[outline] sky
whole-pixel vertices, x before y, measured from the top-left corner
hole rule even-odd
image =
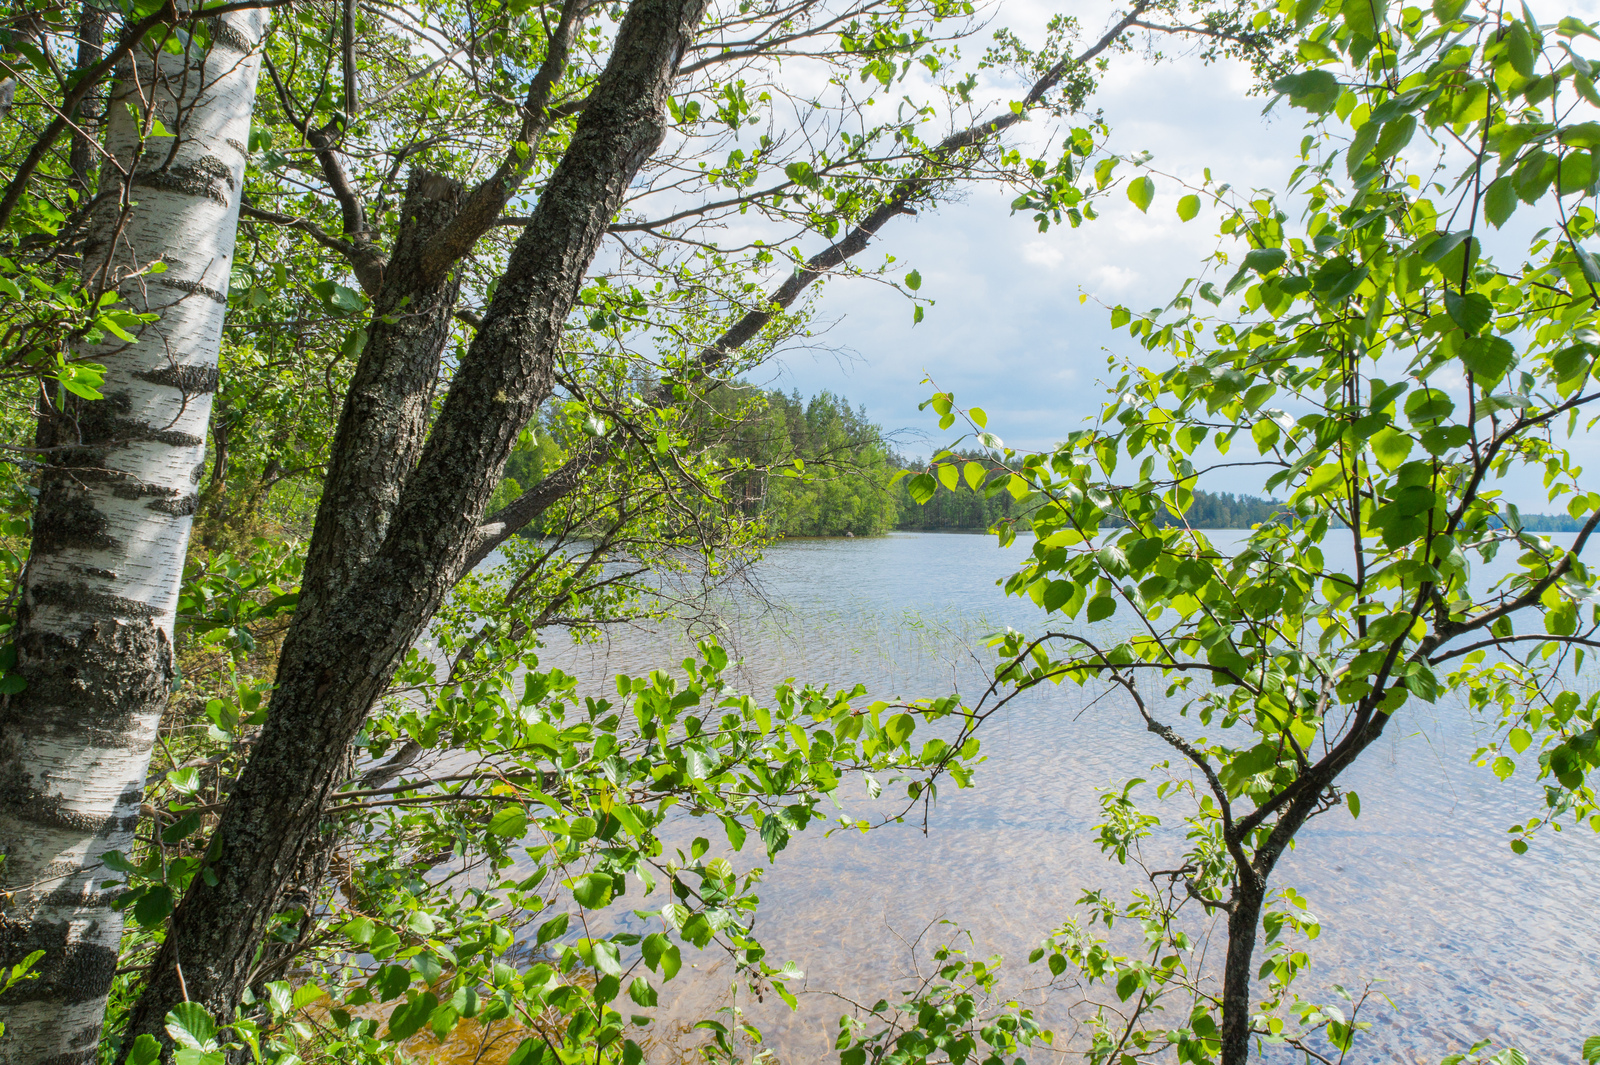
[[[1075,230],[1063,225],[1041,235],[1029,214],[1010,214],[1008,193],[996,188],[974,188],[963,201],[889,224],[863,259],[892,253],[898,270],[916,269],[923,277],[919,294],[936,301],[917,326],[907,301],[871,279],[835,279],[819,303],[819,320],[829,328],[808,347],[788,350],[767,367],[766,385],[809,396],[826,388],[865,408],[870,419],[897,436],[903,454],[925,456],[950,438],[919,405],[934,390],[954,392],[958,405],[983,407],[992,430],[1011,447],[1046,449],[1100,409],[1109,372],[1107,356],[1157,358],[1109,326],[1108,307],[1122,302],[1136,309],[1164,306],[1218,245],[1216,216],[1206,211],[1186,224],[1175,214],[1179,188],[1158,178],[1155,202],[1143,214],[1118,190],[1098,201],[1102,217]],[[1302,115],[1282,105],[1263,116],[1268,96],[1250,95],[1252,76],[1242,64],[1177,57],[1154,62],[1134,53],[1118,57],[1089,106],[1100,110],[1113,129],[1109,148],[1118,155],[1152,152],[1151,166],[1197,183],[1203,170],[1238,188],[1285,188],[1305,132]],[[995,11],[995,23],[1013,26],[1026,41],[1058,5],[1006,0]],[[1258,470],[1210,474],[1203,487],[1262,495]],[[1509,490],[1510,500],[1533,512],[1556,509],[1534,483]],[[1089,40],[1106,22],[1106,7],[1079,7]],[[1600,461],[1600,447],[1584,441],[1575,449]]]
[[[830,282],[819,303],[819,321],[829,327],[809,348],[787,351],[769,370],[768,385],[809,395],[826,388],[866,407],[869,417],[889,431],[904,430],[905,452],[926,454],[941,440],[936,417],[917,408],[935,388],[918,383],[929,376],[963,406],[980,406],[989,414],[989,427],[1013,447],[1048,447],[1100,408],[1108,354],[1131,355],[1139,347],[1110,330],[1106,305],[1124,303],[1141,309],[1165,304],[1217,245],[1216,219],[1206,213],[1186,224],[1176,216],[1177,187],[1157,180],[1157,198],[1144,215],[1118,189],[1097,202],[1101,217],[1075,230],[1065,224],[1040,234],[1030,215],[1009,211],[1010,194],[1001,188],[976,187],[960,202],[890,223],[864,259],[885,253],[897,256],[896,270],[917,270],[923,279],[919,294],[936,302],[913,327],[911,305],[872,279],[841,279]],[[1236,186],[1282,188],[1304,130],[1299,116],[1286,112],[1262,118],[1265,98],[1250,95],[1249,70],[1232,61],[1207,66],[1195,58],[1164,59],[1158,64],[1132,53],[1118,58],[1091,102],[1112,125],[1111,150],[1119,154],[1153,153],[1152,167],[1197,181],[1203,169]],[[999,8],[997,21],[1014,26],[1024,37],[1048,7],[1011,1]],[[1099,29],[1102,18],[1085,14],[1085,37]]]

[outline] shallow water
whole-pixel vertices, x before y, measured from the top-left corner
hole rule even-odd
[[[1539,791],[1524,779],[1504,784],[1470,763],[1480,727],[1457,707],[1411,705],[1342,781],[1363,800],[1360,820],[1339,809],[1311,822],[1273,880],[1307,894],[1323,925],[1301,993],[1331,1002],[1330,984],[1375,988],[1361,1017],[1374,1023],[1350,1060],[1432,1062],[1483,1037],[1523,1048],[1532,1060],[1576,1061],[1583,1037],[1600,1032],[1600,929],[1595,920],[1594,874],[1600,843],[1587,831],[1542,836],[1527,856],[1510,853],[1504,828],[1539,811]],[[1002,954],[1016,971],[1007,992],[1029,998],[1022,985],[1043,975],[1022,963],[1041,937],[1071,915],[1084,887],[1132,887],[1133,873],[1104,858],[1090,838],[1101,787],[1139,775],[1171,752],[1145,731],[1129,706],[1068,685],[1031,691],[982,728],[987,758],[971,791],[943,791],[927,825],[895,825],[869,834],[805,832],[770,867],[757,932],[776,963],[790,958],[808,973],[800,1011],[739,1000],[783,1063],[833,1060],[838,1016],[847,1006],[830,991],[870,1003],[901,988],[928,943],[966,929],[974,956]],[[941,694],[978,676],[980,636],[1005,625],[1037,629],[1042,617],[1028,600],[1006,599],[994,583],[1017,567],[1028,541],[1002,552],[988,536],[897,534],[885,538],[789,542],[773,547],[756,569],[768,606],[746,596],[721,636],[740,664],[739,686],[758,695],[783,679],[865,685],[877,696]],[[615,673],[674,667],[692,647],[681,633],[627,631],[600,645],[575,647],[556,638],[543,656],[603,694]],[[732,971],[709,952],[664,990],[656,1031],[662,1036],[726,1003]],[[1039,1012],[1063,1039],[1071,1033],[1071,1002],[1058,994]],[[1164,852],[1158,839],[1149,852],[1156,869]],[[758,861],[748,843],[740,866]],[[651,1057],[668,1057],[664,1037]],[[644,924],[620,912],[617,924]]]

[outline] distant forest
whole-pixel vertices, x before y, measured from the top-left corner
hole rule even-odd
[[[751,466],[737,476],[732,484],[747,513],[764,518],[773,537],[872,536],[895,530],[984,532],[1003,520],[1015,520],[1023,528],[1037,503],[1002,492],[988,498],[961,483],[954,490],[940,486],[926,504],[917,504],[910,496],[907,479],[893,480],[900,469],[925,470],[926,463],[901,455],[863,409],[828,391],[806,399],[796,392],[764,391],[748,385],[723,389],[714,403],[726,415],[738,408],[738,429],[727,445],[732,457]],[[1184,520],[1197,529],[1243,529],[1280,519],[1286,508],[1282,502],[1246,495],[1197,489]],[[1521,514],[1524,527],[1531,532],[1574,532],[1583,522],[1564,514]],[[538,470],[508,469],[508,476],[536,479]],[[956,453],[959,459],[991,463],[983,453]],[[522,455],[526,465],[543,465],[543,454]],[[1163,524],[1176,525],[1179,520],[1167,515]]]

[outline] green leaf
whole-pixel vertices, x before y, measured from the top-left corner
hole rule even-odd
[[[138,1036],[129,1052],[127,1060],[130,1065],[152,1065],[159,1061],[161,1053],[161,1044],[153,1035],[145,1033]]]
[[[721,817],[730,846],[736,852],[742,850],[746,837],[746,829],[736,818],[725,815]]]
[[[167,776],[167,783],[181,794],[187,795],[192,794],[199,788],[199,772],[197,768],[190,767],[171,771]]]
[[[1353,33],[1374,41],[1378,34],[1378,29],[1385,23],[1387,15],[1387,5],[1385,0],[1343,0],[1341,11],[1345,24]]]
[[[1553,635],[1570,636],[1576,632],[1577,624],[1576,605],[1570,600],[1563,599],[1544,613],[1544,625],[1546,632]]]
[[[507,1060],[507,1065],[558,1065],[559,1060],[552,1054],[545,1039],[540,1037],[529,1037],[520,1042]]]
[[[508,838],[520,838],[527,833],[528,820],[526,813],[520,805],[507,805],[498,810],[489,821],[488,830],[492,835]]]
[[[934,495],[937,487],[937,483],[932,475],[925,472],[912,477],[908,483],[908,490],[914,502],[920,505],[926,504]]]
[[[439,1003],[437,998],[432,992],[423,992],[417,999],[401,1004],[389,1015],[387,1038],[391,1041],[398,1042],[406,1040],[422,1029]]]
[[[1443,297],[1447,314],[1453,321],[1470,335],[1478,333],[1493,317],[1493,305],[1483,294],[1475,292],[1462,294],[1446,289]]]
[[[369,989],[375,991],[380,1001],[389,1001],[405,993],[410,985],[412,975],[410,970],[397,965],[390,964],[381,967],[378,971],[368,982]],[[287,1000],[288,996],[286,988],[283,998]]]
[[[1128,199],[1143,212],[1147,211],[1153,199],[1155,187],[1153,180],[1149,176],[1145,175],[1131,181],[1128,186]]]
[[[885,736],[893,745],[898,746],[906,742],[915,731],[915,721],[909,714],[901,713],[893,716],[885,723],[883,731]]]
[[[1054,612],[1069,603],[1076,589],[1072,582],[1060,579],[1049,581],[1043,593],[1042,606],[1048,612]]]
[[[202,823],[199,813],[190,811],[160,832],[163,843],[173,844],[181,841],[199,829]]]
[[[1319,114],[1324,114],[1333,110],[1344,90],[1336,78],[1330,71],[1318,69],[1282,77],[1272,84],[1274,89],[1289,96],[1291,105]]]
[[[1581,1054],[1586,1065],[1597,1065],[1600,1061],[1600,1034],[1586,1039],[1582,1045]]]
[[[1508,341],[1500,337],[1471,337],[1462,345],[1461,362],[1474,374],[1480,387],[1488,388],[1502,380],[1516,361],[1515,351]]]
[[[622,971],[619,948],[616,943],[603,939],[591,940],[590,944],[595,967],[598,971],[607,975],[620,977]]]
[[[382,959],[390,956],[401,947],[401,941],[398,935],[393,929],[386,926],[377,926],[375,930],[371,941],[368,945],[368,950],[374,958]]]
[[[429,1016],[428,1023],[438,1041],[442,1042],[446,1040],[454,1029],[461,1016],[452,1004],[446,1003],[438,1006]]]
[[[410,959],[412,967],[424,985],[433,985],[439,980],[443,972],[443,968],[437,957],[432,953],[426,951]]]
[[[293,989],[287,980],[270,981],[265,987],[272,1012],[276,1015],[285,1015],[293,1010]]]
[[[1347,792],[1347,803],[1351,812],[1353,819],[1358,819],[1360,814],[1360,802],[1359,797],[1356,792]]]
[[[714,935],[714,931],[705,913],[693,913],[684,922],[680,932],[683,937],[697,947],[703,949],[710,941]],[[777,818],[768,818],[768,823],[777,823]]]
[[[1307,496],[1319,495],[1336,487],[1341,495],[1345,493],[1347,484],[1346,471],[1339,462],[1330,462],[1315,468],[1307,480],[1303,490]]]
[[[172,1054],[172,1065],[226,1065],[226,1056],[221,1050],[205,1051],[189,1048],[178,1048]]]
[[[349,315],[361,311],[365,305],[363,297],[355,291],[334,281],[324,279],[314,282],[309,286],[312,292],[321,298],[325,308],[339,316]]]
[[[776,816],[767,815],[760,826],[760,836],[767,849],[770,858],[787,847],[790,837],[789,831],[779,820]]]
[[[1573,250],[1583,275],[1590,284],[1600,284],[1600,267],[1592,253],[1578,245],[1574,245]]]
[[[1245,255],[1244,266],[1260,274],[1264,275],[1283,266],[1287,259],[1287,253],[1280,248],[1257,248],[1250,251]]]
[[[1131,572],[1135,574],[1141,574],[1146,570],[1159,558],[1164,545],[1159,536],[1137,540],[1126,549],[1126,560]]]
[[[638,1006],[647,1008],[656,1006],[658,1002],[658,996],[656,990],[643,976],[638,976],[631,982],[628,991],[630,997]]]
[[[1313,275],[1313,289],[1329,303],[1337,303],[1350,296],[1369,275],[1369,269],[1365,266],[1357,268],[1349,257],[1339,256],[1322,264]]]
[[[1108,595],[1100,595],[1090,600],[1087,608],[1086,619],[1089,623],[1094,623],[1111,616],[1116,611],[1116,601]]]
[[[1391,427],[1385,427],[1371,437],[1370,444],[1379,463],[1386,471],[1392,472],[1405,462],[1412,449],[1414,441],[1412,437]]]
[[[148,929],[153,929],[161,926],[172,911],[173,897],[171,889],[166,884],[156,884],[147,888],[135,903],[133,908],[135,920],[142,926]]]
[[[681,951],[678,945],[669,943],[661,956],[661,972],[664,979],[670,980],[681,970]]]
[[[1531,743],[1532,738],[1529,732],[1521,728],[1512,728],[1508,735],[1508,741],[1514,752],[1519,754],[1525,751]]]
[[[207,1009],[197,1002],[187,1001],[178,1004],[166,1015],[165,1030],[179,1046],[201,1051],[211,1051],[218,1048],[215,1041],[216,1027],[214,1020]]]
[[[917,291],[921,288],[922,280],[920,273],[916,270],[912,270],[906,276],[905,281],[907,288],[913,291]]]
[[[341,927],[340,931],[353,942],[364,945],[371,942],[375,931],[375,924],[367,917],[356,917]]]
[[[1200,196],[1190,193],[1179,200],[1177,206],[1177,212],[1181,220],[1187,222],[1197,216],[1201,205]]]
[[[604,906],[611,900],[614,883],[611,875],[596,873],[587,873],[568,882],[578,903],[588,909],[596,909]]]
[[[1493,182],[1487,191],[1485,198],[1485,217],[1496,229],[1500,228],[1515,210],[1519,201],[1511,175],[1505,175]]]
[[[1420,427],[1437,423],[1448,417],[1454,409],[1454,404],[1445,393],[1436,388],[1424,387],[1412,392],[1408,397],[1405,406],[1405,412],[1412,425]]]
[[[554,940],[565,934],[569,923],[569,914],[562,913],[542,923],[537,932],[536,945],[541,945]]]
[[[1524,24],[1513,20],[1507,28],[1505,38],[1507,53],[1516,72],[1525,78],[1532,78],[1535,72],[1536,52],[1536,45]]]
[[[1375,148],[1377,158],[1381,161],[1393,158],[1409,144],[1417,128],[1417,119],[1412,115],[1407,114],[1391,120],[1384,125]]]

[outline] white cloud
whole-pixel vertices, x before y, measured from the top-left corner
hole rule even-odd
[[[1064,260],[1064,253],[1057,247],[1042,240],[1035,240],[1022,245],[1021,253],[1025,262],[1051,270]]]
[[[1093,270],[1094,283],[1085,287],[1092,293],[1101,294],[1119,294],[1129,291],[1142,279],[1139,273],[1127,267],[1108,263]]]

